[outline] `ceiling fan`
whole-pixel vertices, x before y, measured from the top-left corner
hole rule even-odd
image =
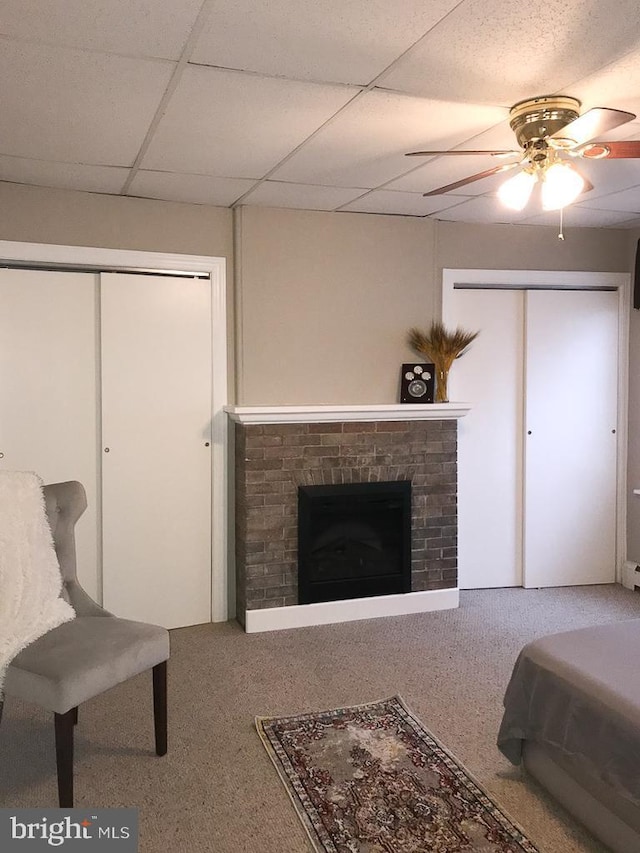
[[[498,195],[502,202],[513,209],[522,210],[527,203],[536,184],[541,184],[542,203],[545,210],[562,208],[593,187],[580,173],[572,160],[583,158],[588,160],[640,158],[640,141],[594,141],[598,137],[636,118],[632,113],[609,108],[595,107],[580,115],[580,100],[562,95],[539,97],[518,102],[510,109],[509,120],[521,150],[477,150],[423,151],[410,152],[405,156],[453,156],[486,155],[506,161],[481,172],[425,193],[425,197],[441,195],[497,173],[521,167],[520,171],[500,187]]]

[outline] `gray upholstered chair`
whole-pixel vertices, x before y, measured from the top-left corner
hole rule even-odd
[[[9,666],[5,682],[5,698],[12,696],[37,704],[54,713],[59,803],[60,807],[73,807],[73,729],[81,703],[152,667],[156,754],[163,755],[167,753],[167,661],[170,653],[168,632],[162,627],[117,618],[101,607],[83,590],[77,579],[74,527],[87,505],[84,487],[78,482],[66,482],[44,486],[47,513],[63,578],[63,594],[75,609],[76,618],[48,632],[17,655]]]

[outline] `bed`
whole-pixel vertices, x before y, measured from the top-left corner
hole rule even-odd
[[[520,764],[596,837],[616,853],[638,853],[640,849],[640,620],[632,620],[545,636],[525,646],[518,657],[504,699],[505,710],[498,737],[498,747],[513,764]]]

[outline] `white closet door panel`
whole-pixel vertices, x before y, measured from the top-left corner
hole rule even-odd
[[[451,399],[473,403],[471,412],[458,422],[458,566],[460,588],[475,588],[517,586],[522,583],[521,550],[521,452],[523,359],[523,296],[522,291],[455,289],[451,299],[451,311],[446,323],[481,332],[468,352],[454,363],[449,379]]]
[[[209,281],[159,276],[107,274],[101,275],[103,419],[103,569],[105,606],[120,616],[176,627],[210,621],[211,610],[211,448],[206,444],[211,442],[211,293]]]
[[[98,594],[97,535],[96,360],[96,278],[93,274],[0,269],[0,449],[2,470],[33,470],[47,483],[74,480],[81,480],[87,492],[88,508],[78,523],[76,534],[79,579],[93,597]]]
[[[617,395],[618,329],[618,296],[616,292],[582,291],[528,291],[526,303],[527,327],[526,354],[527,373],[526,428],[525,464],[525,586],[531,587],[614,582],[615,571]]]

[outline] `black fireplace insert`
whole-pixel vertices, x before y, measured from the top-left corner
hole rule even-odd
[[[300,487],[298,493],[298,583],[300,604],[403,593],[411,591],[411,482],[399,481]]]

